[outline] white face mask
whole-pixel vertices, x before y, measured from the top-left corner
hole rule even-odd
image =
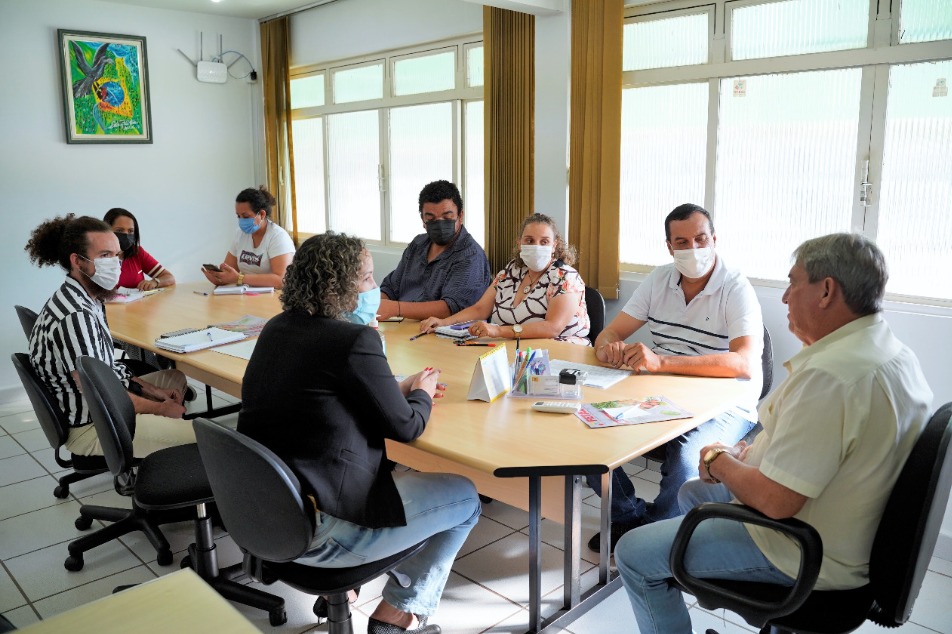
[[[119,281],[121,270],[121,260],[117,257],[107,257],[97,258],[93,260],[80,256],[87,261],[91,261],[95,267],[95,273],[91,276],[86,275],[96,284],[102,288],[107,290],[111,290],[115,288]]]
[[[673,251],[673,258],[676,269],[685,277],[694,279],[702,277],[708,273],[714,266],[715,256],[713,247],[704,247],[704,248],[677,250]]]
[[[544,270],[552,259],[553,246],[531,245],[522,245],[520,249],[520,256],[531,271],[536,272]]]

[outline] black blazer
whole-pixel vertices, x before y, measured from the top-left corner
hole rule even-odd
[[[313,317],[300,310],[278,314],[265,325],[247,367],[242,386],[242,405],[237,429],[271,449],[288,464],[301,481],[306,492],[314,496],[319,509],[335,517],[371,528],[407,525],[404,510],[386,458],[384,440],[410,441],[422,434],[433,404],[428,393],[417,389],[404,398],[384,355],[378,333],[369,327],[323,317]]]

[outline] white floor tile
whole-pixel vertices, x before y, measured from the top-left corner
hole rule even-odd
[[[114,491],[114,485],[113,476],[108,471],[100,474],[75,482],[69,484],[69,494],[83,502],[92,496],[102,493]],[[59,474],[55,477],[58,479],[63,474]]]
[[[31,402],[26,398],[24,392],[24,398],[18,400],[0,404],[0,426],[3,426],[3,419],[9,416],[28,412],[33,413]]]
[[[48,618],[72,608],[110,595],[116,587],[123,585],[139,584],[157,578],[144,564],[139,566],[92,582],[34,603],[36,609],[43,618]]]
[[[83,533],[75,528],[74,521],[79,515],[80,504],[74,501],[67,502],[0,521],[0,559],[4,560],[33,551],[80,537]]]
[[[64,503],[68,500],[60,500],[53,496],[52,492],[58,482],[51,476],[44,474],[37,478],[9,485],[2,488],[2,504],[0,504],[0,521],[5,519],[51,506]]]
[[[11,437],[28,451],[33,451],[46,448],[50,448],[50,444],[43,430],[39,428],[15,433]]]
[[[28,598],[34,602],[125,570],[141,566],[142,562],[126,548],[120,547],[114,542],[93,549],[84,553],[84,566],[82,570],[74,572],[67,571],[63,565],[68,555],[67,543],[59,544],[3,561]]]
[[[952,561],[950,561],[933,556],[930,561],[929,570],[931,570],[945,576],[952,577]]]
[[[9,434],[13,434],[41,428],[35,414],[28,404],[28,409],[14,413],[12,412],[0,418],[0,426]],[[3,407],[0,407],[1,412]]]
[[[565,626],[574,634],[637,634],[638,630],[630,604],[624,589],[620,588],[588,612]]]
[[[482,516],[490,518],[504,525],[516,530],[520,530],[528,526],[528,514],[527,512],[498,501],[482,504]]]
[[[485,631],[515,614],[523,614],[524,626],[528,621],[528,613],[515,603],[455,573],[451,573],[437,612],[430,620],[440,625],[444,631],[462,634],[475,634]]]
[[[945,631],[952,630],[952,588],[952,578],[929,571],[925,576],[923,586],[914,605],[910,621],[916,624],[939,631]]]
[[[521,634],[526,632],[529,618],[529,612],[524,609],[514,614],[500,623],[486,630],[486,634]],[[571,630],[557,628],[551,631],[554,634],[573,634]],[[454,630],[443,627],[445,632],[451,632]]]
[[[15,483],[24,481],[39,477],[46,473],[45,469],[29,454],[24,454],[5,458],[0,461],[0,487]]]
[[[12,578],[8,575],[7,571],[0,567],[0,614],[27,604],[27,599],[16,585]]]
[[[704,610],[695,607],[689,611],[692,623],[692,627],[695,632],[702,632],[710,628],[715,630],[720,634],[748,634],[751,632],[756,632],[756,629],[739,625],[723,617],[723,611],[718,611],[718,614],[713,614]]]
[[[266,633],[270,632],[295,633],[314,630],[318,626],[317,619],[312,610],[316,597],[298,591],[280,582],[276,582],[270,585],[264,585],[256,582],[249,585],[271,594],[283,597],[285,601],[285,609],[288,621],[283,625],[274,628],[270,625],[268,615],[265,611],[238,603],[232,601],[232,605],[261,631]],[[352,619],[355,632],[366,632],[368,616],[352,606]],[[315,631],[326,631],[326,624],[321,629]]]
[[[458,553],[458,557],[462,557],[504,537],[514,532],[512,528],[504,525],[490,518],[482,517],[472,530]]]
[[[19,629],[23,629],[27,626],[40,621],[34,610],[31,606],[24,606],[19,608],[2,613],[13,625]]]
[[[8,435],[2,435],[0,438],[0,459],[2,459],[26,453],[26,450],[12,437]]]
[[[72,469],[61,467],[55,460],[55,453],[53,448],[49,447],[32,452],[33,457],[41,464],[46,471],[58,477],[69,472]],[[61,452],[60,456],[65,455],[65,452]]]

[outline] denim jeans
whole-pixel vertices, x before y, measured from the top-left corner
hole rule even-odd
[[[397,609],[420,616],[429,616],[435,612],[455,557],[480,515],[481,507],[475,487],[468,479],[458,475],[406,472],[393,475],[404,506],[407,522],[406,526],[371,529],[320,513],[311,549],[296,561],[303,564],[324,567],[350,567],[385,558],[428,538],[425,548],[397,568],[411,579],[409,588],[402,588],[393,578],[389,579],[383,591],[383,599]]]
[[[616,545],[615,561],[633,609],[641,634],[691,634],[690,614],[680,591],[667,583],[672,577],[669,560],[672,544],[681,522],[679,517],[639,527],[625,534]],[[740,579],[746,581],[765,582],[788,586],[793,585],[793,579],[777,570],[753,542],[743,524],[729,520],[715,519],[702,522],[693,535],[686,554],[685,567],[693,575],[700,578]],[[729,502],[732,496],[724,485],[711,485],[694,478],[682,488],[681,500],[689,504],[711,501]]]
[[[661,465],[660,490],[652,504],[637,496],[634,486],[621,467],[612,471],[611,521],[615,523],[652,522],[680,516],[677,497],[679,488],[689,479],[698,475],[697,468],[700,458],[700,450],[707,445],[719,441],[729,445],[735,444],[749,432],[755,424],[732,412],[726,412],[665,444],[665,458]],[[587,476],[588,485],[601,496],[601,484],[600,475]]]

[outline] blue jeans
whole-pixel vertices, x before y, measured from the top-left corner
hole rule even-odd
[[[321,513],[310,550],[295,561],[307,565],[336,568],[355,566],[385,558],[428,538],[428,543],[419,553],[399,566],[399,570],[410,578],[411,585],[403,589],[393,578],[389,579],[383,591],[383,599],[397,609],[420,616],[428,616],[435,613],[455,557],[480,515],[481,505],[474,485],[465,477],[449,474],[430,474],[407,472],[393,475],[404,506],[407,526],[370,529]]]
[[[667,583],[672,577],[669,561],[670,551],[681,522],[681,518],[673,518],[638,528],[625,534],[616,545],[615,561],[635,614],[641,634],[691,634],[690,616],[681,592]],[[715,519],[702,522],[693,534],[684,564],[689,573],[700,578],[741,579],[745,581],[765,582],[788,586],[793,585],[793,580],[775,568],[756,546],[743,524],[729,520]],[[732,496],[724,485],[711,485],[694,478],[682,488],[680,499],[689,504],[711,501],[728,502]]]
[[[698,475],[697,468],[700,458],[700,450],[707,445],[719,441],[729,445],[735,444],[749,432],[755,424],[732,412],[726,412],[665,444],[665,458],[661,465],[661,475],[660,490],[652,504],[637,496],[634,485],[621,467],[612,471],[611,522],[628,524],[638,521],[647,523],[680,516],[677,497],[680,487],[689,479]],[[600,497],[601,493],[601,476],[591,475],[586,477],[589,485]]]

